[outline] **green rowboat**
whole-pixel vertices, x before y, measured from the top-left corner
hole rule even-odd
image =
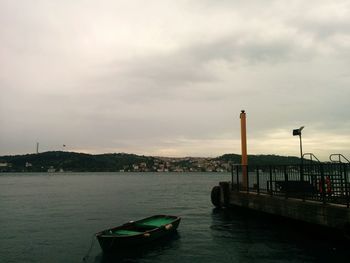
[[[120,226],[105,230],[95,234],[104,253],[108,253],[117,252],[123,249],[136,247],[147,244],[151,243],[153,241],[169,235],[176,231],[181,219],[180,217],[168,215],[155,215],[153,216],[136,221],[132,221]]]

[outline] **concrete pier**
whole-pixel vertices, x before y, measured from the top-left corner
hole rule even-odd
[[[350,236],[350,210],[346,205],[338,204],[324,203],[315,201],[292,198],[286,198],[264,194],[258,194],[254,192],[236,191],[231,186],[231,182],[221,182],[216,189],[217,191],[220,186],[220,206],[229,208],[240,207],[287,218],[339,230]]]

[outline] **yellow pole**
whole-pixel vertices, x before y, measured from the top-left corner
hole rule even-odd
[[[240,114],[241,124],[241,140],[242,160],[242,185],[244,189],[248,187],[247,182],[247,166],[248,162],[247,153],[247,145],[246,126],[246,114],[244,110],[242,110]]]

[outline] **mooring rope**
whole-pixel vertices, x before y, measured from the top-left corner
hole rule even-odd
[[[82,260],[83,262],[87,262],[88,259],[93,247],[96,240],[95,237],[95,233],[92,237],[92,238],[91,242],[90,247],[86,254],[83,258]]]

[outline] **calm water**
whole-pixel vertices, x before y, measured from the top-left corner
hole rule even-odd
[[[300,231],[295,227],[290,227],[278,222],[240,211],[215,211],[210,202],[210,192],[212,187],[222,180],[229,180],[230,174],[206,173],[81,173],[66,174],[0,174],[0,262],[81,262],[90,245],[92,233],[133,220],[160,213],[179,215],[182,219],[177,236],[159,246],[124,259],[107,258],[103,255],[97,241],[92,249],[88,262],[192,262],[349,262],[348,247],[342,244],[322,238],[315,239],[313,234]]]

